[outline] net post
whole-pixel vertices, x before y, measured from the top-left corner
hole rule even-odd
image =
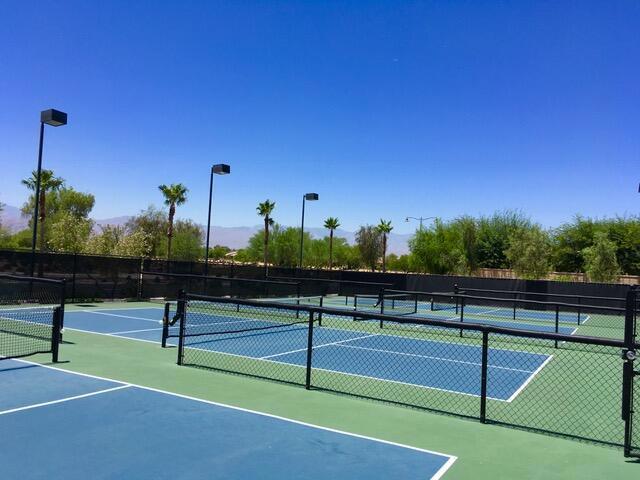
[[[305,389],[311,390],[311,377],[312,363],[313,341],[313,332],[314,316],[314,312],[312,309],[309,313],[308,334],[307,348],[306,371]]]
[[[480,406],[480,423],[486,423],[486,415],[487,393],[487,383],[488,361],[488,331],[484,330],[482,332],[482,349],[481,372],[481,383]]]
[[[179,293],[177,308],[177,315],[179,315],[179,337],[178,352],[177,365],[183,365],[184,341],[185,328],[186,310],[186,297],[185,293],[182,289]]]
[[[578,306],[577,322],[579,326],[581,323],[581,303],[582,297],[578,296],[578,302],[579,308]]]
[[[167,339],[169,334],[169,327],[170,303],[166,301],[164,308],[162,323],[163,324],[162,329],[162,334],[161,347],[166,348]]]
[[[415,294],[414,297],[414,311],[413,313],[417,314],[418,312],[418,302],[419,304],[418,294]]]
[[[554,329],[555,333],[559,333],[559,318],[560,308],[558,304],[556,304],[555,307],[555,324]],[[558,343],[557,339],[555,340],[554,341],[554,347],[558,349]]]
[[[322,326],[322,312],[319,312],[318,315],[318,326]],[[323,308],[324,297],[322,296],[320,297],[319,306],[321,308]]]
[[[385,290],[383,287],[380,291],[379,296],[380,309],[380,313],[383,314],[385,313],[384,309],[385,303]]]
[[[455,313],[458,314],[459,312],[459,302],[460,300],[458,296],[459,294],[459,287],[457,283],[455,283],[454,286],[455,309]],[[433,309],[433,302],[432,304],[432,311]]]
[[[517,310],[517,298],[515,298],[513,302],[513,320],[516,320]]]
[[[61,328],[63,312],[62,308],[63,307],[59,306],[54,309],[52,330],[51,343],[52,362],[57,363],[59,360],[59,346],[61,339]]]

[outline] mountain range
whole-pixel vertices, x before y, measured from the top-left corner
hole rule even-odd
[[[211,230],[211,245],[224,245],[232,249],[245,248],[250,237],[262,229],[262,225],[234,227],[213,226]],[[22,216],[19,208],[5,204],[0,215],[0,224],[13,232],[26,228],[28,223],[26,218]],[[391,233],[388,238],[388,252],[400,255],[408,252],[408,241],[412,235],[408,234],[397,234]],[[132,216],[119,216],[105,219],[94,219],[95,226],[114,225],[124,225]],[[352,245],[355,240],[355,233],[340,229],[335,230],[335,236],[344,238]],[[314,238],[321,238],[329,234],[325,228],[310,227],[306,229]]]

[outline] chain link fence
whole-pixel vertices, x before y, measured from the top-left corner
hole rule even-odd
[[[556,310],[540,304],[536,309],[526,308],[541,324],[553,327],[545,330],[529,330],[478,322],[468,316],[463,322],[444,318],[420,318],[401,299],[393,298],[391,302],[402,305],[404,315],[380,314],[370,304],[368,310],[357,310],[348,304],[339,308],[279,304],[186,294],[178,303],[175,328],[179,337],[178,363],[263,378],[417,408],[610,445],[624,446],[625,424],[621,415],[622,361],[619,354],[626,344],[622,338],[597,338],[559,330]],[[457,301],[459,314],[463,312],[462,299],[443,295],[426,303],[428,311],[455,313]],[[571,312],[565,322],[579,327],[577,312]],[[438,309],[444,298],[452,302],[449,308]],[[380,299],[380,309],[389,304],[388,299]]]

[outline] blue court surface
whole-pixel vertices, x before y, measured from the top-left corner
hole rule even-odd
[[[457,458],[447,455],[337,431],[139,386],[74,373],[17,360],[3,360],[0,365],[3,387],[0,391],[0,430],[6,440],[0,450],[1,478],[26,480],[61,478],[72,480],[117,478],[138,479],[272,479],[299,478],[324,480],[331,479],[440,479]]]
[[[480,397],[481,390],[480,377],[482,350],[480,346],[429,340],[343,329],[321,327],[314,330],[313,345],[313,368],[354,376]],[[236,333],[205,337],[187,337],[185,348],[229,354],[267,361],[305,367],[307,358],[307,325],[294,325],[265,331]],[[162,310],[157,307],[113,310],[85,310],[65,313],[65,327],[144,341],[160,342]],[[487,397],[494,400],[512,402],[553,357],[547,355],[522,351],[490,348],[488,354]],[[238,318],[212,314],[205,317],[199,316],[202,321],[213,324],[226,322],[237,323]],[[262,320],[254,320],[253,327],[270,325]]]

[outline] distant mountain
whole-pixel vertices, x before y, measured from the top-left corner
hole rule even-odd
[[[246,246],[250,237],[261,230],[262,226],[254,225],[255,226],[232,227],[213,226],[211,230],[211,245],[224,245],[234,249],[242,248]],[[27,219],[22,216],[18,207],[6,205],[0,215],[0,224],[14,232],[25,228],[29,225]],[[403,254],[408,253],[408,241],[412,235],[390,233],[388,240],[388,253]],[[98,227],[108,225],[123,226],[132,216],[119,216],[105,219],[95,219],[96,231],[100,231]],[[352,245],[355,241],[355,233],[339,229],[335,231],[335,236],[344,238]],[[327,229],[310,227],[307,231],[315,238],[322,238],[328,235]],[[207,226],[201,225],[204,231]]]
[[[4,205],[3,209],[0,213],[0,224],[12,232],[18,231],[23,229],[28,226],[28,220],[22,216],[19,208],[9,205]]]

